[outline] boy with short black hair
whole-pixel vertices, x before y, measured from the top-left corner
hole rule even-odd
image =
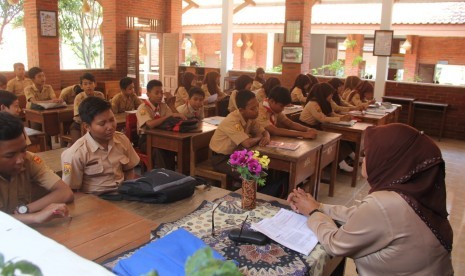
[[[204,110],[203,106],[205,98],[205,93],[201,88],[197,87],[192,87],[188,92],[189,97],[187,102],[184,104],[177,107],[177,111],[182,114],[183,114],[189,119],[196,118],[194,119],[202,120],[204,117]]]
[[[148,100],[143,100],[143,103],[138,107],[136,115],[137,117],[137,127],[139,136],[139,149],[145,152],[146,148],[146,137],[145,130],[155,128],[160,125],[166,120],[171,117],[178,117],[183,119],[187,118],[182,114],[176,113],[172,113],[171,109],[163,101],[163,97],[164,95],[162,87],[162,82],[158,80],[150,80],[147,85],[147,92]],[[174,170],[174,153],[170,151],[159,149],[153,155],[156,159],[154,163],[159,167]]]
[[[285,107],[291,103],[291,98],[289,89],[279,86],[273,88],[268,96],[259,107],[259,115],[258,120],[261,126],[267,130],[272,135],[294,137],[300,137],[314,139],[317,134],[316,130],[302,125],[291,120],[287,116],[282,113]]]
[[[10,91],[16,95],[23,95],[25,87],[29,86],[33,84],[32,80],[26,77],[25,67],[24,64],[20,63],[16,63],[13,65],[14,69],[15,77],[9,81],[8,81],[6,90]]]
[[[26,151],[26,143],[24,138],[23,125],[20,119],[6,112],[0,112],[0,210],[4,212],[12,214],[17,219],[27,224],[44,222],[57,217],[63,217],[68,216],[68,209],[64,203],[73,201],[74,196],[69,187],[55,174],[49,169],[39,157],[30,152]],[[33,189],[33,185],[39,185],[50,192],[39,199],[34,200]]]
[[[138,164],[140,160],[129,140],[124,134],[116,131],[116,121],[109,102],[98,97],[86,97],[79,106],[79,112],[83,126],[88,131],[85,135],[79,139],[69,148],[62,153],[62,177],[64,182],[71,186],[72,189],[76,189],[86,193],[101,195],[102,194],[115,194],[122,181],[135,178],[134,167]]]
[[[33,84],[24,88],[24,95],[25,93],[27,103],[26,108],[31,108],[32,103],[53,102],[59,103],[63,101],[57,98],[52,86],[45,84],[46,78],[44,72],[38,67],[31,67],[28,72],[29,76],[33,83]]]
[[[115,114],[120,113],[127,111],[131,111],[137,109],[141,102],[141,101],[138,97],[135,92],[135,87],[133,79],[128,77],[125,77],[120,80],[119,84],[121,92],[116,95],[111,99],[112,109]]]

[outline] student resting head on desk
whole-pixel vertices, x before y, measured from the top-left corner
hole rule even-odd
[[[375,100],[373,98],[374,92],[374,88],[372,84],[367,81],[362,81],[355,89],[349,92],[344,94],[345,100],[351,104],[358,107],[363,107],[361,108],[365,109],[371,104],[375,103]]]
[[[134,178],[134,167],[138,164],[140,160],[131,143],[127,137],[123,134],[115,131],[116,127],[115,117],[111,109],[111,104],[106,100],[96,97],[88,97],[83,100],[79,106],[79,112],[83,126],[87,132],[84,136],[79,139],[69,148],[64,151],[61,156],[62,166],[62,175],[63,181],[69,185],[73,189],[79,190],[85,193],[97,194],[98,195],[116,192],[120,184],[125,180]]]
[[[359,275],[453,275],[451,256],[453,236],[446,207],[445,166],[440,150],[430,137],[409,126],[398,123],[366,128],[365,139],[365,159],[362,166],[362,175],[366,177],[371,189],[359,206],[350,207],[322,204],[314,200],[312,196],[296,189],[289,195],[288,200],[294,210],[308,217],[307,225],[316,235],[319,241],[328,253],[334,256],[346,256],[354,259]],[[339,229],[333,220],[343,223]]]
[[[314,129],[304,126],[289,119],[286,115],[282,113],[285,107],[291,103],[291,98],[289,89],[279,86],[273,88],[268,96],[259,107],[259,115],[258,120],[261,126],[267,130],[272,135],[294,137],[300,137],[312,139],[316,137],[317,133]]]
[[[12,214],[17,219],[27,224],[44,222],[54,218],[68,216],[68,209],[64,203],[73,201],[73,194],[71,190],[57,175],[52,172],[40,158],[32,153],[26,151],[26,142],[22,123],[20,119],[6,112],[0,112],[0,210]],[[38,200],[34,200],[33,195],[34,185],[41,186],[50,192]]]
[[[120,80],[119,85],[121,92],[114,96],[111,100],[112,110],[115,114],[120,113],[124,113],[125,111],[129,111],[136,110],[141,103],[141,101],[138,97],[135,92],[135,87],[133,79],[128,77],[125,77]]]
[[[182,114],[188,119],[195,119],[202,120],[204,117],[204,104],[205,94],[203,90],[201,88],[197,87],[192,87],[188,92],[189,96],[188,101],[184,104],[180,106],[177,107],[177,111],[181,114]]]
[[[254,93],[248,90],[238,90],[236,102],[238,109],[230,113],[219,125],[212,137],[209,146],[213,153],[212,160],[213,169],[226,174],[234,178],[238,178],[238,174],[232,172],[230,165],[227,164],[230,155],[236,150],[242,148],[250,148],[258,144],[265,147],[270,141],[270,134],[258,123],[257,119],[259,112],[259,105]]]

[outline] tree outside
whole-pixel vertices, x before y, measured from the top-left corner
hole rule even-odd
[[[17,4],[13,5],[9,4],[10,3],[6,0],[0,0],[0,46],[3,42],[4,38],[4,32],[7,25],[13,22],[14,19],[19,16],[23,17],[23,0],[20,0]]]

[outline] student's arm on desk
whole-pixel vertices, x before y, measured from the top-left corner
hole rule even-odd
[[[187,119],[185,115],[178,113],[172,113],[172,114],[155,119],[150,120],[144,123],[149,128],[154,128],[160,125],[167,119],[171,117],[177,117],[182,119],[185,120]]]
[[[287,120],[282,122],[282,124],[287,128],[280,128],[275,126],[271,124],[266,127],[266,129],[270,134],[278,136],[297,137],[301,137],[305,138],[312,139],[316,138],[317,134],[316,130],[308,127],[306,127],[298,123],[294,122],[290,120],[288,122]]]

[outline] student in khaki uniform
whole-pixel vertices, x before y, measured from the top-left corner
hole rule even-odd
[[[211,95],[218,94],[217,99],[217,101],[220,100],[226,96],[226,94],[225,93],[221,91],[220,84],[220,74],[215,71],[211,71],[206,74],[206,75],[203,81],[203,83],[201,87],[202,89],[205,93],[205,101],[206,105],[208,103],[208,99]]]
[[[40,158],[32,153],[26,151],[26,144],[23,132],[23,125],[20,119],[6,112],[0,112],[0,211],[11,214],[17,219],[27,224],[44,222],[54,218],[68,216],[68,209],[64,203],[73,201],[73,194],[70,188],[55,174],[48,168]],[[34,185],[41,186],[50,192],[40,199],[35,199],[32,193]]]
[[[248,90],[239,90],[237,93],[237,105],[238,109],[230,113],[219,125],[212,137],[209,146],[213,153],[212,160],[213,169],[226,174],[233,178],[237,179],[238,175],[232,172],[230,165],[227,164],[229,157],[233,152],[241,147],[248,148],[252,147],[258,144],[264,146],[270,142],[270,135],[256,120],[259,114],[259,105],[254,93]]]
[[[23,95],[25,87],[29,86],[33,84],[32,80],[26,77],[25,68],[24,64],[20,63],[16,63],[12,66],[14,67],[15,78],[14,78],[9,81],[8,81],[6,90],[7,90],[17,95]]]
[[[260,104],[267,98],[270,92],[274,87],[279,86],[281,85],[280,80],[274,77],[271,77],[266,80],[264,85],[263,86],[263,87],[256,91],[256,97]]]
[[[74,100],[74,115],[73,122],[70,127],[70,133],[72,140],[71,144],[74,144],[81,136],[81,118],[79,115],[79,107],[82,101],[88,97],[97,97],[102,99],[106,99],[103,93],[98,91],[94,91],[96,83],[95,78],[92,74],[88,73],[84,73],[80,78],[80,86],[83,91],[76,96]]]
[[[204,117],[204,107],[203,105],[205,97],[205,93],[204,92],[201,88],[197,87],[192,87],[189,91],[189,98],[186,104],[180,105],[182,106],[177,107],[177,111],[181,114],[185,115],[187,119],[191,119],[196,118],[194,119],[202,120]]]
[[[307,91],[309,88],[311,84],[311,80],[308,76],[303,74],[299,74],[296,79],[293,86],[290,91],[291,91],[291,97],[292,103],[297,104],[304,104],[306,103],[306,99]]]
[[[250,90],[254,92],[259,89],[262,88],[265,82],[266,81],[264,77],[265,75],[265,70],[262,68],[260,67],[256,69],[256,71],[255,76],[251,87]]]
[[[119,83],[120,88],[121,92],[112,98],[111,102],[112,106],[112,110],[115,114],[120,113],[124,113],[125,111],[129,111],[136,110],[141,103],[141,101],[135,93],[135,86],[133,81],[130,77],[126,77],[121,79]]]
[[[19,101],[16,95],[11,92],[2,90],[0,90],[0,111],[9,113],[10,114],[14,116],[19,118],[20,116],[21,111],[22,111],[19,105]],[[27,146],[32,145],[31,141],[29,137],[25,131],[25,137]]]
[[[237,92],[240,90],[250,90],[251,86],[252,86],[253,80],[250,76],[246,75],[241,75],[236,79],[235,84],[235,88],[231,93],[229,100],[229,103],[228,108],[229,112],[233,112],[233,111],[237,110],[236,102]]]
[[[140,160],[131,143],[127,137],[123,134],[115,131],[116,127],[116,121],[109,102],[103,99],[96,97],[88,97],[82,101],[79,107],[79,112],[83,126],[88,132],[78,140],[69,148],[63,152],[61,157],[62,161],[63,181],[68,184],[71,188],[84,192],[98,195],[115,193],[122,182],[126,180],[135,178],[134,167],[138,164]]]
[[[139,143],[138,141],[139,149],[144,153],[146,149],[146,138],[145,129],[149,128],[150,129],[155,128],[163,123],[167,119],[171,117],[178,117],[183,119],[187,118],[182,114],[176,113],[172,113],[171,109],[164,103],[162,102],[163,98],[163,93],[162,82],[157,80],[150,80],[147,85],[147,92],[148,100],[144,100],[137,110],[136,117],[137,115],[137,125],[139,137]],[[170,151],[159,149],[155,150],[152,150],[152,157],[156,166],[169,169],[174,170],[174,153]]]
[[[302,125],[291,120],[284,114],[282,112],[285,106],[291,103],[290,93],[288,89],[280,86],[273,88],[268,96],[268,98],[264,100],[259,109],[259,114],[258,121],[262,127],[266,129],[271,135],[294,137],[301,137],[310,139],[314,139],[317,134],[316,130]]]
[[[57,98],[55,93],[53,89],[50,85],[45,84],[46,78],[44,72],[40,68],[36,67],[31,67],[28,72],[29,76],[33,83],[33,84],[24,88],[24,95],[25,93],[27,103],[26,108],[31,108],[31,103],[50,102],[63,102],[63,100]]]
[[[61,99],[69,105],[74,104],[74,100],[77,95],[83,91],[79,84],[75,84],[77,85],[72,85],[64,88],[64,89],[61,90],[59,97]]]
[[[182,85],[177,88],[174,94],[175,98],[176,97],[175,106],[177,109],[177,107],[186,103],[188,99],[188,91],[193,87],[197,85],[196,77],[194,73],[189,72],[185,72],[182,78]]]

